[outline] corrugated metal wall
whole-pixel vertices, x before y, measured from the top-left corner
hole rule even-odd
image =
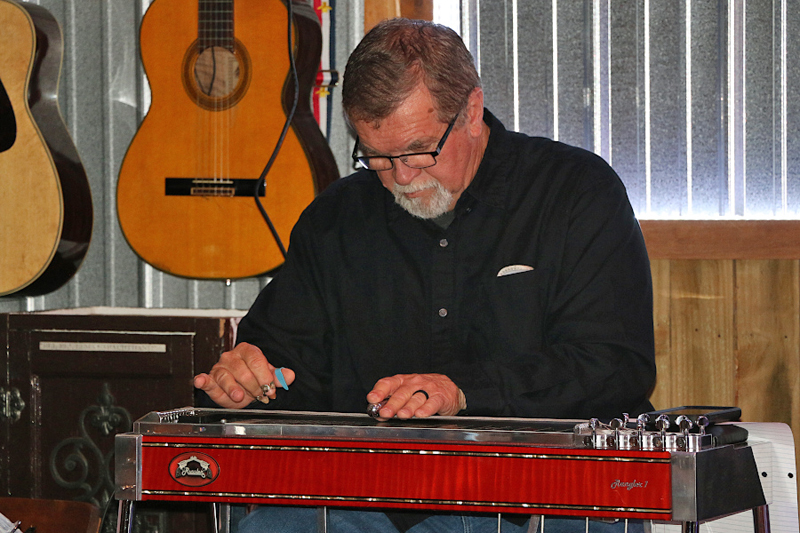
[[[552,137],[596,151],[612,163],[625,182],[639,217],[797,217],[800,212],[800,97],[800,35],[800,8],[784,0],[463,0],[462,34],[477,58],[489,106],[511,129]],[[89,254],[77,276],[62,289],[42,297],[0,299],[0,311],[29,311],[69,307],[113,306],[247,309],[266,279],[250,279],[229,283],[180,279],[160,272],[139,261],[121,234],[115,212],[115,185],[121,161],[147,106],[147,92],[137,48],[138,24],[149,0],[39,0],[63,24],[66,54],[59,102],[91,181],[96,222]],[[347,56],[362,35],[363,1],[337,0],[335,10],[337,68],[343,69]],[[348,173],[352,140],[345,130],[337,104],[330,142],[342,174]],[[266,6],[277,6],[278,0],[264,0]]]
[[[138,51],[138,27],[150,0],[41,0],[35,3],[48,9],[61,24],[64,36],[64,59],[59,96],[61,110],[87,172],[92,191],[94,214],[93,236],[88,254],[76,276],[61,289],[41,297],[0,298],[0,312],[10,312],[95,306],[213,309],[247,309],[267,279],[247,279],[233,282],[188,280],[162,273],[139,260],[122,235],[116,216],[116,182],[123,157],[145,112],[149,95]],[[349,53],[360,38],[363,25],[363,5],[361,0],[340,0],[336,13],[337,63],[343,66]],[[348,171],[351,140],[345,129],[338,105],[334,110],[332,145],[343,174]],[[278,0],[264,0],[265,9],[286,9]]]

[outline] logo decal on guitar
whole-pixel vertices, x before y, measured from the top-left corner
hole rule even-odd
[[[188,452],[179,455],[172,459],[169,465],[170,476],[179,483],[186,486],[197,487],[208,485],[218,477],[220,470],[218,463],[210,456],[206,454],[197,452]]]
[[[632,481],[626,482],[618,479],[610,484],[611,489],[625,489],[628,491],[635,489],[646,488],[648,484],[648,481],[638,481],[635,479]]]

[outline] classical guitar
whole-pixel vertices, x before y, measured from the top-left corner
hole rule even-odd
[[[45,8],[29,3],[0,0],[0,133],[0,274],[0,296],[29,296],[46,294],[60,287],[73,276],[83,261],[90,242],[93,220],[91,195],[87,176],[60,112],[57,97],[63,50],[61,29],[55,18]]]
[[[118,179],[117,202],[119,221],[128,243],[141,258],[162,271],[189,278],[228,279],[248,277],[268,272],[283,263],[282,253],[255,203],[256,184],[280,136],[295,93],[289,58],[287,3],[276,0],[155,0],[144,16],[140,31],[141,57],[152,90],[152,103],[126,154]],[[310,109],[310,95],[320,58],[321,34],[317,16],[305,1],[293,0],[293,47],[297,66],[299,99],[292,125],[258,195],[282,242],[288,243],[290,231],[301,213],[318,192],[339,176],[331,153]]]

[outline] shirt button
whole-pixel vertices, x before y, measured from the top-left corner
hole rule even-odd
[[[449,244],[448,240],[444,238],[439,241],[439,243],[440,247],[444,248],[448,246]]]
[[[443,318],[447,316],[448,312],[446,308],[440,308],[438,312],[439,316]]]

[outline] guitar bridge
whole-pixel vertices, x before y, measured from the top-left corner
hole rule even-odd
[[[165,196],[193,196],[216,197],[253,196],[259,179],[233,178],[176,178],[165,178]],[[262,184],[258,191],[259,196],[265,196],[265,184]]]

